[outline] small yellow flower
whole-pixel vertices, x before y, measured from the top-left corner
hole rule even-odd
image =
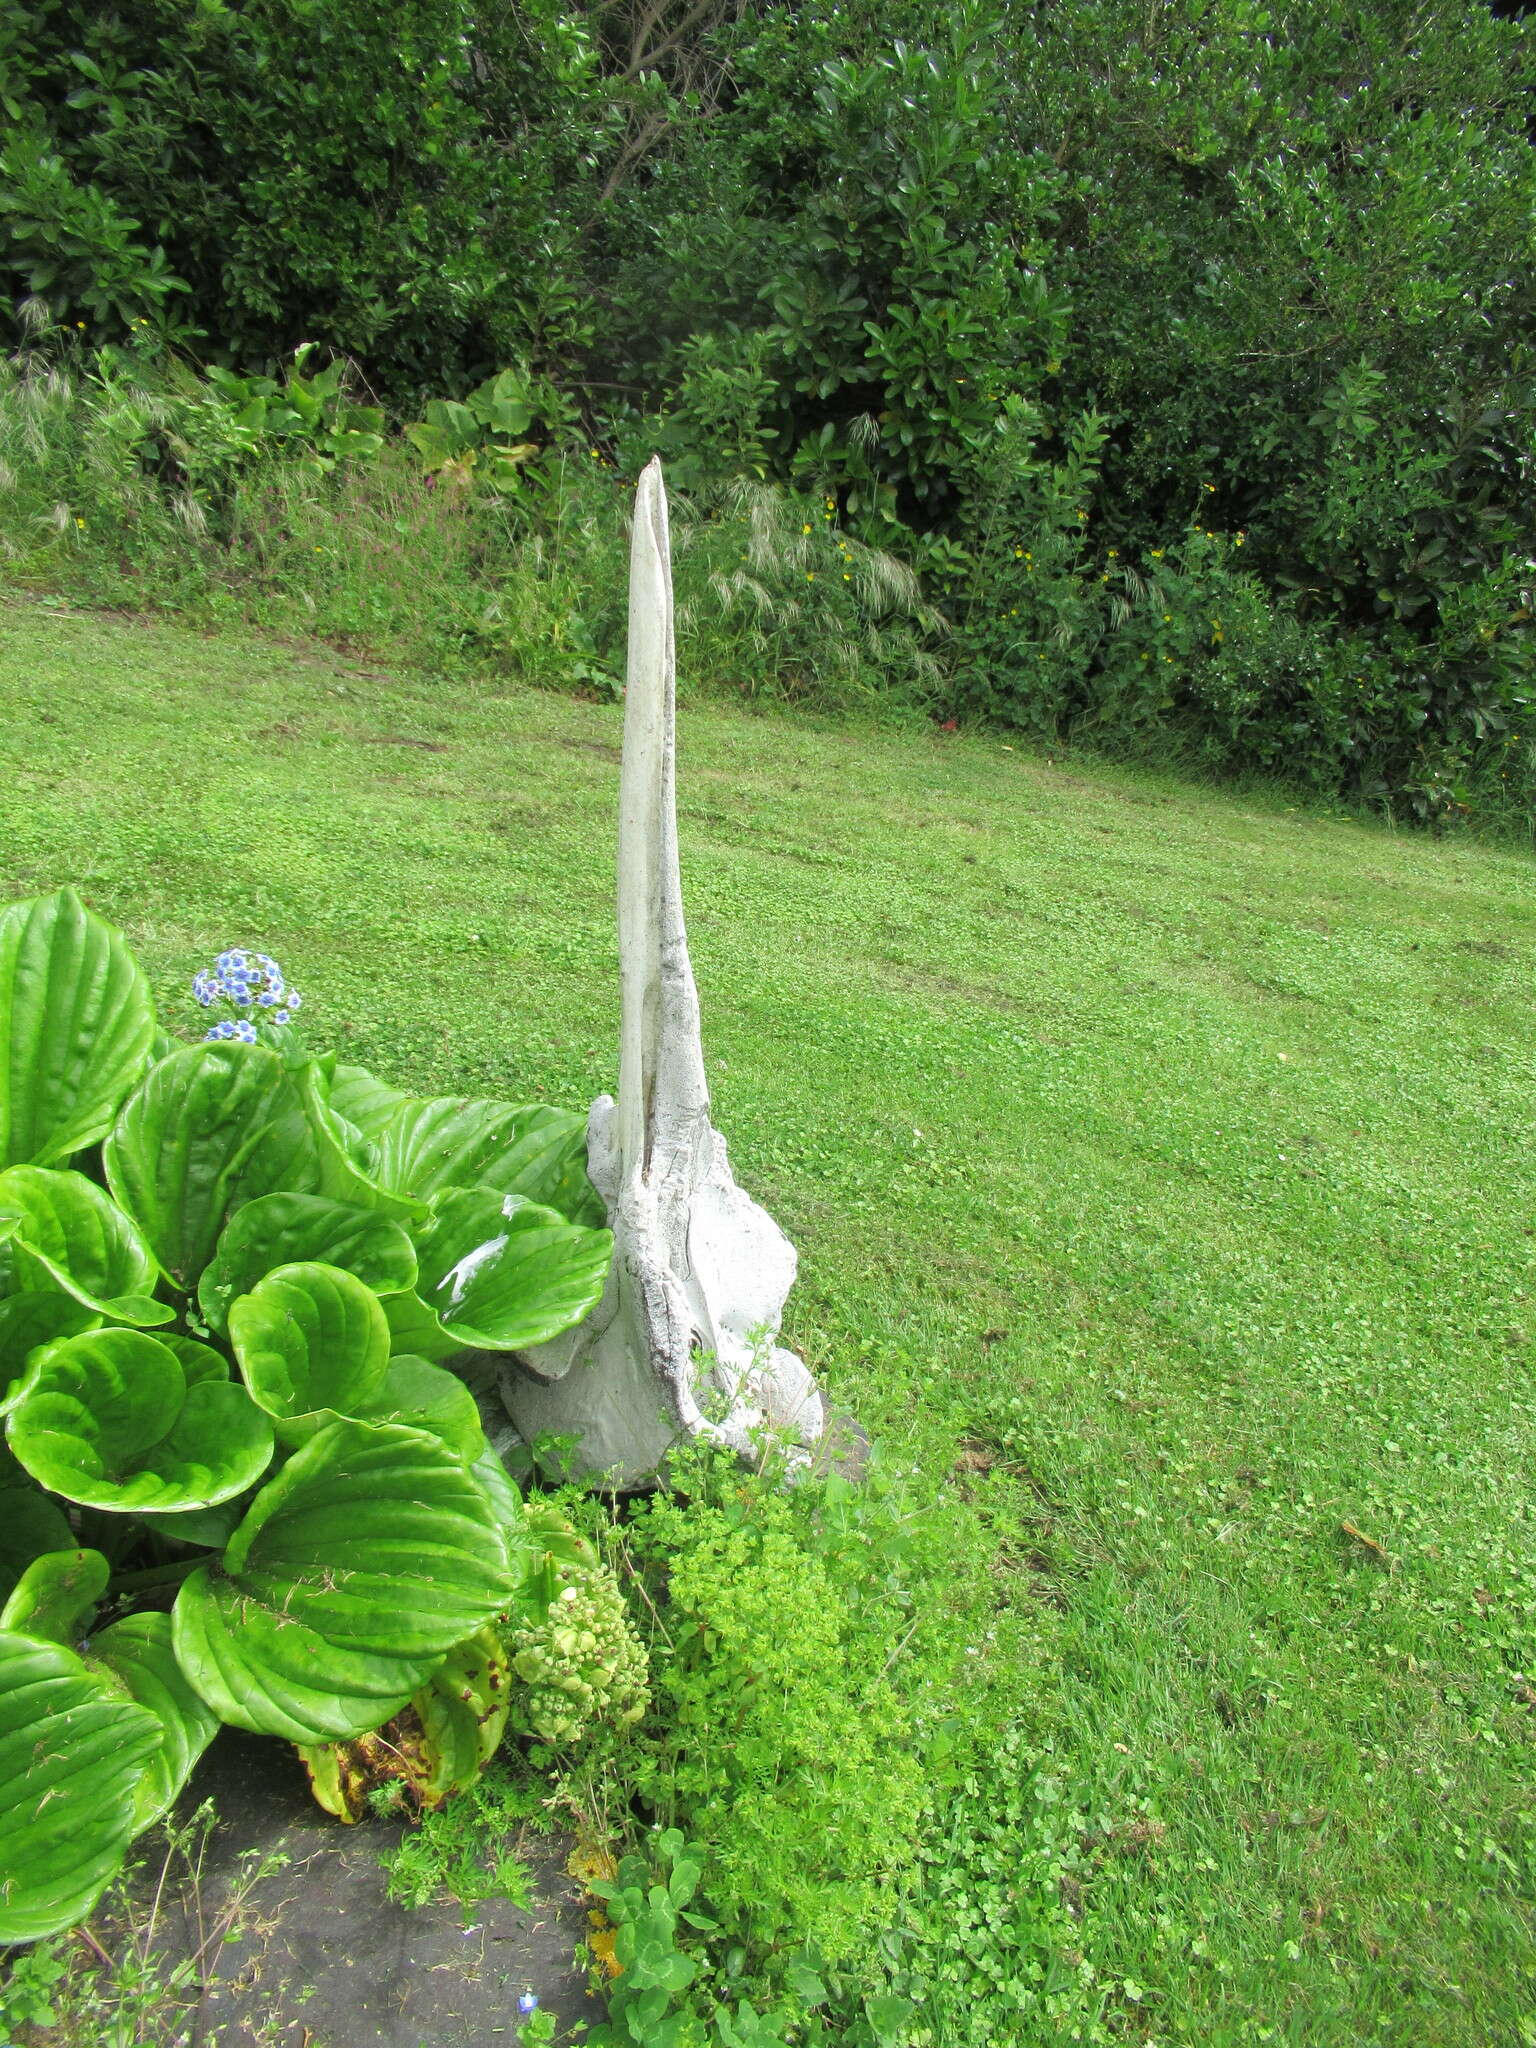
[[[1023,550],[1016,548],[1014,550],[1014,559],[1020,559],[1023,555]]]
[[[85,530],[86,526],[86,521],[84,517],[76,516],[74,523],[79,530]]]
[[[802,527],[802,533],[807,535],[811,533],[813,529],[810,523],[805,523]]]
[[[1243,546],[1246,537],[1243,532],[1239,532],[1235,537],[1235,545],[1239,546]]]
[[[842,576],[842,580],[847,581],[851,581],[849,573],[845,571]]]
[[[1027,551],[1024,554],[1023,559],[1027,561],[1032,561],[1032,554]]]
[[[1108,555],[1108,559],[1118,559],[1118,550],[1114,549],[1110,549],[1107,551]]]
[[[1101,584],[1106,584],[1109,582],[1110,578],[1107,572],[1101,575]]]
[[[1164,555],[1164,550],[1158,549],[1151,550],[1152,559],[1163,559]]]
[[[1210,483],[1206,483],[1201,487],[1208,493],[1215,494],[1216,487]]]
[[[75,323],[77,330],[83,331],[87,324],[82,320]]]
[[[1012,608],[1009,613],[1010,618],[1018,616],[1018,612],[1017,608]]]
[[[814,572],[806,572],[806,578],[807,582],[816,580]]]
[[[1165,614],[1161,616],[1163,623],[1171,623],[1171,615]]]

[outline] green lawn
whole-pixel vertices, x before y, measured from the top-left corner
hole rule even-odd
[[[938,1803],[918,1949],[938,2048],[1105,2038],[1151,2044],[1535,2044],[1536,1507],[1531,1489],[1536,1321],[1536,867],[1519,853],[1400,836],[1141,777],[1063,767],[966,736],[867,735],[702,706],[685,711],[680,775],[684,880],[716,1107],[739,1173],[801,1247],[788,1333],[953,1530],[952,1567],[924,1596],[970,1642],[961,1710],[996,1725],[996,1765]],[[25,606],[0,609],[0,688],[12,772],[0,797],[0,890],[31,895],[71,881],[129,933],[175,1028],[195,1028],[185,983],[221,944],[260,944],[304,989],[309,1030],[404,1084],[580,1102],[614,1083],[613,848],[620,711],[551,696],[396,680],[321,654]]]

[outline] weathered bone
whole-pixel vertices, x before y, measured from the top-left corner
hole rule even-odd
[[[632,536],[628,670],[620,793],[618,896],[621,1013],[618,1099],[599,1097],[588,1117],[588,1167],[615,1234],[614,1258],[602,1300],[584,1323],[551,1343],[518,1354],[501,1382],[504,1404],[526,1440],[547,1432],[577,1439],[576,1469],[623,1487],[654,1475],[670,1447],[684,1437],[707,1436],[751,1457],[766,1432],[801,1458],[826,1429],[823,1400],[802,1360],[774,1341],[797,1264],[794,1248],[768,1214],[735,1184],[723,1139],[710,1122],[697,997],[683,920],[675,812],[675,662],[667,505],[659,460],[653,460],[639,479]]]

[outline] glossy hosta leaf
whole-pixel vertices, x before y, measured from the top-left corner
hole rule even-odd
[[[8,1217],[16,1220],[9,1239],[15,1283],[22,1291],[60,1291],[79,1300],[87,1309],[142,1328],[172,1321],[175,1310],[151,1298],[159,1271],[140,1232],[103,1189],[79,1173],[18,1165],[0,1175],[0,1228]]]
[[[160,1745],[137,1784],[135,1833],[167,1812],[219,1728],[218,1719],[191,1686],[174,1658],[171,1615],[164,1613],[138,1613],[120,1620],[96,1635],[83,1655],[84,1665],[120,1695],[151,1711],[160,1727]]]
[[[211,1346],[186,1336],[158,1330],[154,1333],[157,1341],[172,1351],[180,1364],[188,1387],[206,1381],[225,1384],[231,1380],[231,1367],[225,1356]]]
[[[49,1552],[67,1551],[76,1539],[62,1510],[18,1470],[8,1465],[6,1478],[0,1480],[0,1601],[8,1600],[29,1565],[38,1557]]]
[[[378,1296],[410,1290],[416,1278],[416,1257],[411,1241],[399,1223],[379,1213],[314,1195],[278,1193],[250,1201],[235,1214],[219,1240],[215,1255],[199,1282],[198,1297],[203,1314],[216,1331],[225,1329],[230,1302],[246,1293],[276,1268],[298,1263],[320,1263],[349,1272]]]
[[[9,904],[0,914],[0,1166],[21,1163],[51,1165],[101,1138],[148,1066],[156,1027],[149,985],[120,934],[83,905],[75,892],[67,888],[50,897]]]
[[[176,1600],[174,1638],[179,1662],[201,1695],[224,1721],[301,1743],[345,1739],[376,1729],[410,1699],[450,1650],[504,1607],[512,1588],[506,1545],[486,1496],[454,1452],[432,1435],[401,1427],[340,1421],[328,1425],[302,1446],[257,1497],[218,1565],[204,1565],[185,1582]]]
[[[68,1927],[88,1913],[116,1871],[136,1826],[138,1783],[161,1747],[161,1728],[151,1712],[118,1696],[67,1647],[20,1633],[0,1633],[0,1943],[34,1940]]]
[[[602,1204],[586,1177],[586,1118],[578,1113],[544,1105],[518,1107],[490,1100],[410,1097],[384,1087],[362,1068],[339,1066],[330,1095],[331,1106],[365,1135],[377,1151],[377,1178],[387,1187],[424,1198],[450,1188],[487,1187],[556,1209],[565,1218],[600,1226],[605,1220]]]
[[[7,1413],[21,1397],[32,1379],[38,1350],[52,1341],[95,1327],[101,1318],[72,1296],[53,1292],[37,1292],[10,1296],[0,1301],[0,1417]]]
[[[0,1613],[0,1631],[20,1632],[73,1646],[86,1633],[89,1622],[106,1589],[110,1573],[106,1558],[94,1549],[66,1548],[36,1556],[24,1571]]]
[[[476,1459],[486,1444],[477,1404],[468,1387],[456,1375],[419,1357],[400,1355],[390,1360],[377,1397],[368,1412],[367,1419],[427,1430],[444,1441],[468,1462]]]
[[[248,1492],[212,1507],[176,1513],[147,1513],[142,1516],[143,1525],[157,1534],[194,1547],[222,1550],[250,1504]]]
[[[209,1261],[228,1219],[244,1202],[277,1191],[314,1192],[320,1177],[318,1150],[297,1087],[276,1053],[263,1046],[217,1041],[186,1047],[158,1063],[124,1106],[103,1148],[111,1194],[140,1226],[156,1259],[181,1289],[190,1290]]]
[[[383,1310],[373,1292],[351,1274],[322,1263],[298,1263],[278,1268],[232,1304],[229,1316],[230,1340],[251,1397],[274,1419],[284,1442],[300,1442],[334,1416],[358,1416],[371,1411],[379,1399],[390,1357],[390,1334]]]
[[[241,1385],[209,1377],[190,1384],[174,1350],[142,1332],[106,1327],[55,1343],[39,1356],[30,1386],[7,1420],[8,1441],[18,1461],[39,1483],[68,1499],[116,1512],[200,1509],[232,1497],[250,1487],[266,1468],[273,1450],[272,1425]]]
[[[386,1128],[398,1112],[419,1099],[380,1080],[364,1067],[342,1063],[335,1067],[331,1079],[328,1098],[333,1109],[363,1135],[370,1136]]]
[[[420,1297],[435,1311],[448,1334],[469,1348],[516,1349],[539,1344],[580,1321],[600,1298],[612,1252],[611,1233],[568,1223],[552,1210],[502,1197],[488,1187],[452,1191],[434,1198],[431,1221],[417,1232]]]
[[[316,1190],[325,1196],[351,1206],[399,1218],[418,1220],[425,1212],[421,1199],[385,1184],[380,1175],[377,1149],[353,1124],[335,1110],[331,1102],[331,1084],[318,1061],[295,1070],[295,1079],[316,1141],[319,1170]]]
[[[471,1464],[471,1472],[484,1489],[507,1539],[509,1552],[515,1571],[521,1572],[528,1540],[522,1498],[504,1463],[490,1444],[486,1444]]]
[[[382,1303],[390,1329],[392,1351],[397,1355],[414,1355],[438,1363],[462,1353],[466,1347],[458,1340],[448,1335],[435,1314],[415,1291],[386,1297]]]

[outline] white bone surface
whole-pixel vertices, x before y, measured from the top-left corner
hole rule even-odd
[[[723,1139],[710,1121],[697,996],[684,925],[676,833],[675,662],[667,506],[659,460],[652,460],[638,482],[632,537],[628,668],[621,772],[618,895],[620,1046],[618,1099],[602,1096],[591,1106],[587,1169],[607,1208],[616,1248],[602,1300],[583,1324],[550,1343],[516,1355],[502,1377],[502,1400],[526,1440],[548,1433],[576,1439],[574,1470],[620,1487],[653,1476],[669,1448],[683,1437],[712,1436],[745,1457],[754,1455],[765,1434],[804,1457],[826,1428],[823,1400],[802,1360],[776,1342],[784,1303],[796,1273],[795,1249],[765,1210],[735,1184]]]

